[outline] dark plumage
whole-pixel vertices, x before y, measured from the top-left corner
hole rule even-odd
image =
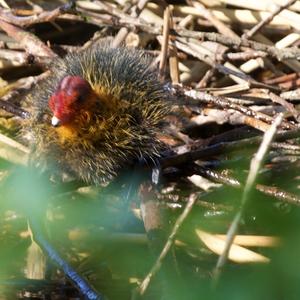
[[[149,67],[149,61],[141,51],[131,50],[124,48],[112,48],[104,47],[91,49],[81,53],[68,55],[65,59],[60,59],[53,64],[50,77],[37,86],[29,97],[33,109],[31,117],[27,125],[33,134],[32,163],[43,162],[48,166],[52,164],[87,182],[94,183],[101,183],[111,179],[122,169],[140,159],[152,160],[158,157],[162,146],[155,136],[161,129],[160,124],[168,112],[167,96],[162,84],[158,81],[156,72]]]

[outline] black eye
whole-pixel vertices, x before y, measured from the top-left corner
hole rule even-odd
[[[76,102],[81,103],[83,103],[85,100],[85,96],[81,94],[79,94],[76,99]]]

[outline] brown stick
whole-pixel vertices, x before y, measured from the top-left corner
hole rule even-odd
[[[202,4],[198,2],[194,1],[187,1],[190,2],[203,16],[203,17],[213,24],[213,25],[219,32],[220,33],[226,36],[233,38],[239,38],[239,36],[233,31],[224,24],[224,23],[214,16],[215,15]]]
[[[244,148],[257,147],[260,143],[263,137],[259,136],[258,137],[254,137],[235,142],[228,142],[220,143],[205,147],[199,150],[191,151],[161,159],[160,163],[162,167],[176,166],[194,161],[200,159],[204,159],[218,154],[236,150]],[[283,141],[291,139],[298,138],[300,133],[300,128],[295,130],[291,130],[284,132],[280,132],[275,135],[275,141]]]
[[[51,11],[44,11],[36,15],[36,14],[29,16],[24,17],[24,16],[21,17],[13,15],[10,11],[8,12],[3,9],[0,10],[0,19],[6,22],[22,27],[39,23],[52,21],[63,14],[72,10],[75,8],[74,1],[70,1],[70,2],[55,9]]]
[[[283,10],[294,4],[297,0],[289,0],[288,2],[283,5],[277,7],[268,17],[263,20],[262,20],[257,24],[250,30],[242,35],[242,39],[247,39],[254,36],[260,29],[272,21],[274,17],[280,13]]]
[[[33,34],[26,31],[25,31],[19,27],[16,26],[8,23],[2,20],[0,20],[0,27],[11,37],[20,43],[20,44],[28,53],[39,56],[44,56],[52,58],[57,57],[57,55],[48,47],[36,36]]]
[[[169,59],[170,71],[170,75],[172,82],[172,84],[178,84],[180,81],[179,69],[178,64],[178,52],[174,42],[175,37],[171,35],[168,36],[170,36],[169,47],[169,52],[170,56]],[[174,29],[174,25],[172,13],[172,5],[170,8],[170,29]]]
[[[114,47],[118,47],[125,39],[128,34],[129,31],[128,28],[124,27],[120,29],[118,33],[115,37],[112,46]],[[139,15],[146,5],[148,1],[149,0],[139,0],[139,1],[135,7],[132,14],[131,13],[131,17],[135,18],[139,16]]]
[[[159,77],[161,81],[164,81],[167,58],[168,49],[169,41],[170,21],[170,9],[168,5],[165,9],[164,14],[163,36],[163,38],[161,52],[159,70]]]

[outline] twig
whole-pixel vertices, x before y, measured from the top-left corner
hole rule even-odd
[[[271,123],[273,119],[269,116],[260,112],[257,112],[251,109],[244,106],[235,104],[227,100],[226,98],[222,97],[213,96],[207,93],[194,90],[188,90],[184,92],[185,95],[201,102],[209,104],[227,109],[232,109],[240,112],[245,115],[249,117],[255,118],[262,121],[267,123]],[[282,124],[284,128],[290,128],[291,124],[290,124],[286,122]]]
[[[300,206],[300,198],[296,195],[285,191],[276,187],[272,187],[259,184],[257,184],[256,187],[256,189],[265,194],[270,196],[274,197],[283,202],[289,203],[295,205]]]
[[[26,111],[7,101],[0,99],[0,108],[6,111],[7,112],[11,113],[24,119],[27,119],[29,116],[30,115],[29,112]]]
[[[283,98],[271,92],[269,92],[270,99],[274,102],[277,103],[281,104],[284,108],[292,114],[296,121],[297,120],[299,119],[299,113],[292,104],[288,102]]]
[[[287,74],[277,77],[270,79],[264,80],[265,83],[273,85],[274,84],[278,84],[290,81],[295,80],[299,78],[300,78],[300,73],[290,73],[292,74]]]
[[[233,177],[228,175],[223,174],[214,170],[194,164],[186,167],[185,170],[186,170],[185,175],[189,175],[194,174],[200,175],[214,182],[224,184],[224,185],[239,189],[245,187],[240,181]],[[260,192],[266,195],[274,197],[276,200],[284,202],[295,205],[300,206],[300,198],[295,194],[286,191],[277,187],[272,186],[268,186],[260,184],[256,184],[255,189]],[[296,146],[288,144],[280,144],[281,148],[294,149],[295,147],[298,151],[299,146]],[[270,148],[279,148],[279,143],[272,143]]]
[[[241,187],[241,183],[237,180],[233,178],[216,171],[211,169],[205,168],[195,164],[193,164],[193,165],[190,169],[192,170],[193,174],[201,175],[202,176],[213,181],[214,182],[225,184],[232,187],[239,188]]]
[[[266,57],[267,55],[267,53],[262,51],[248,50],[249,51],[242,52],[230,53],[230,52],[219,55],[219,54],[216,55],[216,59],[219,60],[232,60],[230,61],[241,60],[246,61],[252,59]],[[265,83],[267,83],[266,81]]]
[[[23,48],[29,53],[33,55],[50,57],[53,58],[58,56],[48,47],[36,36],[33,34],[26,31],[25,31],[19,27],[16,26],[8,23],[2,20],[0,20],[0,27],[11,37],[20,43]]]
[[[124,28],[121,28],[116,36],[115,37],[112,46],[115,47],[119,46],[125,39],[128,34],[129,31],[128,30],[126,27],[122,27]],[[135,5],[132,14],[131,12],[131,17],[136,18],[140,15],[141,12],[147,4],[148,0],[139,0],[139,1],[136,6]]]
[[[25,16],[27,17],[21,16],[23,17],[13,15],[10,11],[8,12],[3,9],[0,10],[0,19],[6,22],[19,26],[24,27],[26,26],[44,22],[49,22],[54,20],[61,15],[68,12],[73,10],[75,7],[75,1],[69,1],[69,3],[63,5],[51,11],[44,11],[38,14],[39,15]]]
[[[36,55],[34,56],[23,51],[19,51],[7,49],[0,49],[0,58],[3,59],[11,61],[14,65],[24,65],[26,66],[36,64],[40,65],[43,67],[50,64],[51,63],[51,59],[47,57],[43,56],[38,56]]]
[[[171,35],[170,34],[169,49],[169,53],[170,55],[169,59],[170,71],[170,75],[172,82],[172,84],[178,84],[180,81],[179,69],[178,64],[178,52],[176,47],[174,43],[175,37]],[[173,8],[174,7],[170,6],[170,29],[173,29],[174,27],[173,15],[172,12]]]
[[[202,110],[204,115],[206,116],[210,116],[214,119],[216,123],[220,124],[224,124],[226,123],[234,125],[234,126],[240,124],[249,126],[264,132],[266,131],[272,126],[265,122],[252,117],[246,116],[241,113],[237,111],[219,109],[206,107]],[[196,117],[192,119],[197,123],[197,117]],[[201,115],[200,118],[201,120]]]
[[[176,155],[161,159],[160,163],[162,167],[176,166],[190,162],[200,159],[204,159],[218,154],[245,148],[255,147],[259,145],[262,141],[262,136],[248,138],[240,141],[234,142],[222,142],[209,146],[203,148],[199,150],[185,152],[181,154]],[[300,133],[300,129],[294,129],[296,130],[291,130],[284,132],[280,132],[275,135],[275,141],[282,141],[299,137]]]
[[[29,149],[21,144],[6,136],[0,133],[0,142],[3,143],[4,143],[9,146],[18,150],[24,154],[24,155],[29,153]]]
[[[265,133],[261,144],[256,154],[252,160],[250,166],[250,170],[247,179],[242,197],[240,208],[233,220],[227,232],[227,235],[225,248],[222,254],[219,258],[216,267],[214,271],[214,279],[216,283],[220,275],[221,271],[227,260],[228,255],[232,244],[237,232],[239,224],[243,214],[246,204],[249,200],[250,194],[253,188],[260,169],[263,163],[268,150],[277,130],[277,129],[281,122],[283,117],[282,114],[279,114],[274,121],[272,125],[269,130]]]
[[[284,4],[279,6],[266,18],[262,20],[251,29],[242,35],[242,39],[247,39],[254,36],[261,28],[272,21],[274,17],[280,13],[283,10],[294,4],[297,0],[289,0]]]
[[[222,34],[229,37],[234,38],[238,38],[238,35],[233,31],[229,28],[221,21],[209,10],[202,4],[198,2],[192,1],[191,0],[187,2],[190,2],[203,16],[203,17],[213,24],[214,27]]]
[[[214,75],[215,75],[216,71],[216,69],[212,68],[208,70],[207,71],[203,77],[197,85],[197,88],[206,88]]]
[[[158,258],[152,267],[150,271],[144,279],[139,287],[137,292],[142,296],[145,292],[149,284],[152,277],[154,277],[160,268],[174,241],[176,235],[178,231],[182,224],[189,214],[197,198],[197,194],[191,194],[191,195],[187,204],[184,210],[181,215],[180,215],[176,221],[165,245]]]
[[[165,9],[164,14],[163,36],[163,38],[161,52],[159,68],[159,77],[161,81],[164,81],[167,58],[167,57],[169,42],[170,21],[170,9],[168,5]]]
[[[217,33],[211,32],[203,32],[187,30],[182,28],[178,28],[175,30],[171,30],[171,34],[175,35],[179,37],[186,37],[193,38],[201,40],[207,40],[219,43],[235,49],[239,49],[242,47],[250,48],[256,51],[261,51],[265,52],[269,55],[276,58],[280,61],[288,59],[300,59],[300,50],[296,47],[289,47],[281,49],[261,43],[249,40],[242,39],[238,38],[231,38]],[[104,26],[104,24],[116,27],[123,27],[127,30],[127,34],[129,29],[135,30],[134,29],[138,28],[143,31],[147,32],[154,35],[162,35],[162,30],[161,26],[157,26],[152,24],[145,23],[138,19],[132,20],[133,19],[128,20],[128,18],[121,18],[117,20],[110,18],[106,18],[98,16],[98,18],[90,17],[88,21],[95,24]],[[116,46],[120,45],[119,42]],[[125,39],[123,37],[122,41]]]
[[[289,81],[282,83],[279,84],[279,88],[280,87],[283,89],[288,90],[292,89],[297,88],[300,86],[300,78],[297,78],[299,79]]]
[[[208,55],[204,53],[199,52],[193,45],[194,44],[190,41],[185,41],[185,39],[179,38],[175,41],[175,43],[176,47],[181,50],[203,61],[220,72],[227,75],[232,75],[241,79],[240,81],[251,84],[251,86],[256,87],[268,88],[274,90],[279,90],[277,87],[269,86],[255,80],[250,76],[242,72],[242,71],[231,68],[229,68],[219,63],[218,63],[214,60]]]
[[[35,242],[39,245],[44,252],[50,259],[54,263],[62,269],[64,273],[69,279],[77,288],[84,296],[86,299],[93,300],[101,300],[105,298],[101,295],[90,286],[87,281],[82,278],[66,261],[61,258],[61,257],[52,246],[45,238],[40,229],[40,225],[37,221],[30,217],[30,227],[33,233],[33,238]]]
[[[9,7],[5,0],[1,0],[0,3],[4,8],[9,9]]]
[[[8,137],[4,135],[0,134],[0,156],[1,158],[16,164],[21,165],[27,165],[29,149]]]
[[[212,32],[203,32],[187,30],[182,28],[178,28],[175,30],[171,30],[170,34],[180,37],[184,37],[193,38],[201,40],[207,40],[219,43],[235,49],[239,49],[242,47],[250,48],[256,51],[261,51],[265,52],[269,55],[276,58],[280,61],[288,59],[300,59],[300,50],[296,47],[289,47],[281,49],[261,43],[249,40],[242,39],[238,38],[231,38],[227,36],[220,34]],[[105,18],[98,16],[98,19],[91,17],[87,20],[91,23],[94,23],[98,25],[108,25],[116,27],[124,27],[127,31],[128,34],[128,29],[134,30],[136,28],[154,35],[162,35],[162,30],[161,26],[159,26],[148,24],[137,19],[134,20],[125,18],[116,20],[112,18]],[[120,45],[120,41],[119,43],[114,46]],[[123,38],[121,42],[125,39]]]
[[[182,37],[188,37],[203,40],[207,40],[217,42],[227,46],[232,47],[239,49],[242,47],[250,48],[257,51],[262,51],[266,52],[271,56],[276,58],[280,61],[287,59],[294,59],[292,58],[299,59],[300,57],[300,51],[297,47],[293,47],[281,49],[261,43],[249,40],[241,39],[233,39],[222,35],[217,33],[207,32],[200,32],[192,31],[184,29],[180,29],[178,28],[174,34],[176,34]]]

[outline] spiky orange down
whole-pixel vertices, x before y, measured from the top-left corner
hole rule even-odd
[[[152,159],[159,156],[161,145],[156,138],[156,133],[161,131],[160,123],[169,110],[166,100],[166,94],[154,71],[150,69],[147,59],[143,56],[142,52],[129,50],[125,48],[114,48],[104,47],[99,49],[92,49],[80,54],[73,54],[53,64],[51,77],[38,85],[30,96],[33,107],[33,113],[29,125],[34,137],[34,146],[32,152],[33,161],[45,162],[47,166],[54,165],[88,182],[99,183],[109,180],[115,176],[120,169],[132,164],[139,159]],[[55,128],[50,122],[55,116]]]

